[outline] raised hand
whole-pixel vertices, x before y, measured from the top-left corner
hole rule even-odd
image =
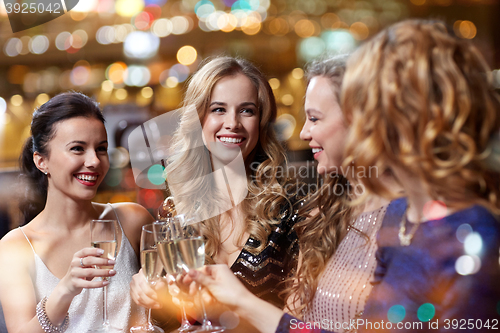
[[[115,275],[117,271],[113,270],[115,261],[100,257],[104,252],[103,250],[89,247],[76,252],[73,257],[67,273],[61,280],[58,287],[65,289],[67,294],[73,296],[73,297],[79,294],[83,288],[100,288],[109,284],[109,280],[95,279],[97,277],[110,277]]]

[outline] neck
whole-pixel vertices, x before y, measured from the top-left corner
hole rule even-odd
[[[59,228],[64,228],[68,230],[77,229],[88,225],[90,220],[98,218],[99,214],[90,200],[74,200],[65,196],[62,199],[60,196],[53,194],[53,195],[49,192],[47,199],[46,205],[40,216],[43,216],[44,224],[47,226],[51,226]]]

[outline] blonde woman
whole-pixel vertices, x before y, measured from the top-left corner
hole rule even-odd
[[[205,250],[207,263],[225,264],[253,294],[279,307],[284,308],[284,302],[280,294],[285,288],[284,280],[291,276],[295,268],[298,245],[294,225],[298,220],[294,205],[297,196],[296,185],[288,180],[285,153],[275,134],[273,127],[277,111],[273,93],[265,77],[254,65],[245,60],[228,57],[219,57],[207,61],[193,76],[189,82],[185,96],[179,128],[173,138],[173,150],[178,153],[169,159],[166,171],[169,186],[174,196],[176,208],[182,212],[195,213],[204,220],[201,226],[206,242]],[[153,292],[139,274],[132,285],[132,296],[139,304],[147,306],[158,306]],[[234,161],[239,154],[242,158],[243,178]],[[225,177],[208,177],[224,167]],[[230,196],[225,196],[221,193],[229,190]],[[240,199],[241,193],[247,193]]]

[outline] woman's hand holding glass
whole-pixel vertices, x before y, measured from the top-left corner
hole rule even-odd
[[[59,286],[65,289],[65,294],[69,295],[73,297],[79,294],[83,288],[101,288],[109,284],[109,277],[113,276],[117,273],[113,269],[115,262],[115,260],[100,257],[104,252],[102,249],[90,248],[85,248],[75,253],[72,259],[71,264],[66,275],[61,280]],[[94,279],[100,277],[103,279]]]

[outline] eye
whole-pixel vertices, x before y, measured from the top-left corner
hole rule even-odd
[[[97,148],[97,151],[100,152],[107,152],[108,150],[106,146],[101,146]]]
[[[81,146],[73,146],[75,147],[71,147],[70,150],[72,151],[79,152],[83,152],[84,150],[85,149]]]
[[[243,109],[240,111],[242,114],[251,115],[255,115],[255,111],[252,109]]]
[[[225,112],[225,109],[223,108],[215,108],[214,110],[213,108],[211,112],[214,113],[221,113]]]
[[[307,118],[309,119],[308,120],[314,123],[318,120],[318,119],[312,116],[311,116]]]

